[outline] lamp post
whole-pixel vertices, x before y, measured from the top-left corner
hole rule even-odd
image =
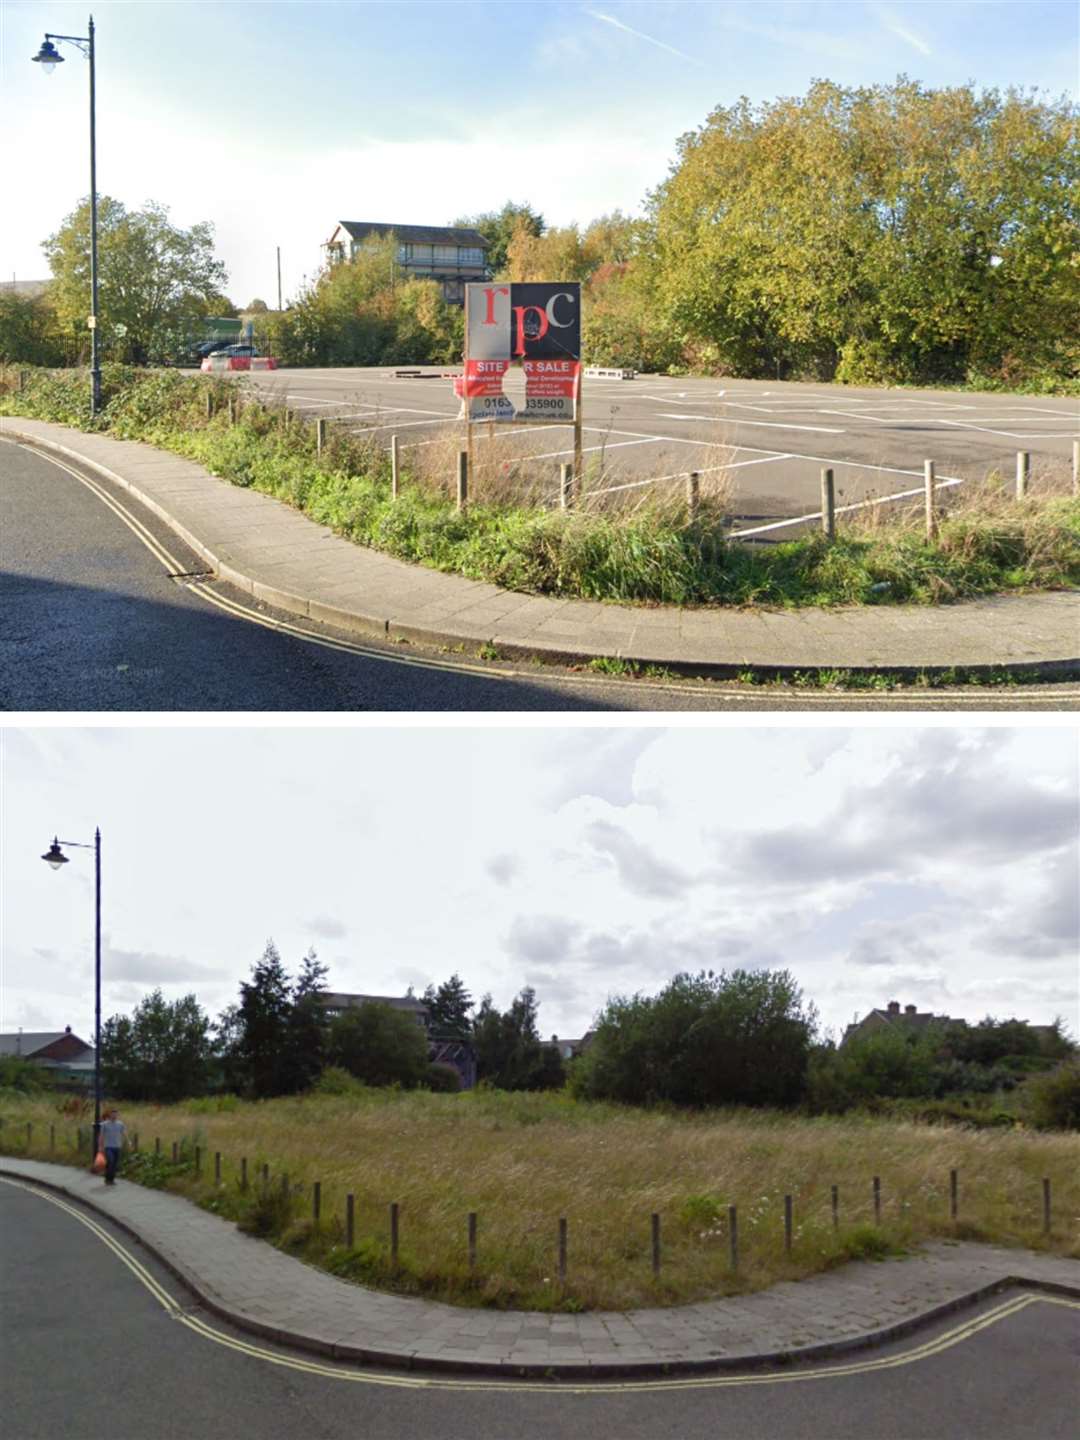
[[[89,60],[90,100],[90,191],[91,213],[91,312],[88,323],[91,333],[91,416],[97,415],[101,408],[101,377],[99,353],[98,324],[97,210],[96,167],[95,70],[95,27],[90,15],[87,38],[47,33],[39,53],[31,59],[41,64],[45,73],[50,74],[64,59],[52,42],[59,41],[75,44]]]
[[[92,1155],[96,1157],[99,1146],[101,1115],[101,869],[101,830],[96,827],[93,845],[82,842],[60,841],[55,837],[49,850],[42,857],[54,870],[58,870],[69,861],[61,849],[61,844],[76,848],[94,849],[95,854],[95,1006],[94,1121]]]

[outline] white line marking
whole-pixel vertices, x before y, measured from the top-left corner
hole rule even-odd
[[[825,427],[801,425],[779,422],[765,422],[732,418],[725,421],[721,420],[717,423],[724,423],[765,428],[783,428],[791,430],[809,431],[817,433],[842,434],[847,432],[843,429],[832,427]],[[695,415],[688,415],[668,413],[660,413],[656,418],[670,418],[678,420],[700,422],[703,417]]]
[[[671,474],[605,488],[601,490],[592,490],[583,493],[582,500],[587,501],[597,496],[646,486],[667,481],[686,478],[687,472],[683,471]],[[768,463],[793,457],[782,453],[748,461],[706,467],[696,472],[700,475],[717,472],[723,472]]]
[[[836,507],[836,514],[847,513],[902,499],[920,497],[926,493],[923,487],[909,490]],[[755,535],[823,518],[821,511],[760,526],[730,531],[732,538],[739,538],[749,535]],[[954,487],[966,482],[960,477],[949,477],[935,483],[935,490]]]

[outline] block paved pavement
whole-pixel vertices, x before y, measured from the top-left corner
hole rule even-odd
[[[630,606],[511,593],[489,584],[412,565],[344,540],[280,502],[217,478],[196,463],[144,444],[20,417],[0,417],[0,434],[91,467],[123,487],[168,524],[221,579],[268,605],[358,634],[473,649],[490,644],[506,659],[535,657],[565,664],[606,656],[700,674],[729,675],[751,667],[780,674],[809,669],[934,672],[956,667],[1010,667],[1080,671],[1080,594],[1075,591],[988,598],[940,607],[882,605],[788,611]]]
[[[232,1224],[177,1196],[122,1181],[112,1188],[85,1170],[2,1155],[0,1175],[46,1186],[107,1216],[139,1239],[211,1310],[237,1326],[270,1339],[348,1361],[491,1374],[571,1377],[688,1372],[828,1355],[882,1341],[1009,1285],[1040,1287],[1080,1296],[1080,1261],[1049,1254],[980,1244],[935,1242],[898,1261],[854,1263],[798,1283],[783,1282],[763,1292],[665,1309],[576,1315],[470,1309],[369,1290],[325,1274],[241,1232]]]

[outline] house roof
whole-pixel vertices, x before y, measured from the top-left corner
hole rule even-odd
[[[19,1056],[23,1058],[32,1058],[34,1054],[71,1034],[70,1029],[52,1032],[14,1032],[0,1034],[0,1056]],[[71,1036],[90,1051],[94,1048],[79,1037]]]
[[[379,1003],[388,1005],[392,1008],[412,1013],[427,1014],[427,1006],[421,1001],[412,996],[397,997],[381,995],[373,995],[326,991],[319,994],[323,1004],[331,1008],[342,1009],[359,1006],[368,1003]]]
[[[449,244],[487,248],[490,242],[477,230],[467,227],[439,227],[404,225],[379,222],[363,222],[339,221],[338,225],[346,231],[352,239],[359,240],[371,235],[383,236],[393,233],[401,243],[424,244]]]

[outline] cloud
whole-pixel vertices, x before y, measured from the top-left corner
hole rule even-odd
[[[342,939],[347,933],[347,926],[339,920],[331,916],[319,915],[308,921],[305,928],[321,938],[328,939]]]
[[[542,914],[531,916],[519,916],[514,919],[504,943],[515,960],[526,965],[540,966],[564,963],[582,930],[581,924],[561,916]]]
[[[625,24],[614,17],[591,9],[586,9],[585,13],[595,20],[609,25],[621,31],[629,34],[669,53],[695,66],[704,67],[704,62],[697,58],[689,55],[666,43]]]
[[[923,55],[929,57],[932,53],[930,46],[919,36],[911,30],[889,10],[882,7],[877,10],[877,15],[880,22],[885,29],[902,40]]]
[[[631,893],[644,898],[669,899],[682,895],[695,881],[690,875],[656,856],[646,847],[618,826],[606,821],[595,821],[586,828],[585,837],[594,848],[614,864],[621,882]]]
[[[102,961],[103,973],[110,988],[114,982],[131,981],[149,990],[158,986],[198,981],[220,984],[221,975],[219,970],[189,960],[185,957],[142,951],[114,948],[106,939]]]
[[[909,921],[870,921],[861,926],[855,935],[846,963],[856,966],[893,969],[913,964],[938,965],[941,957],[938,950],[924,938],[930,917],[922,915]]]
[[[546,741],[541,752],[545,767],[553,775],[549,798],[557,807],[588,794],[602,800],[615,807],[624,808],[634,803],[636,798],[635,777],[640,757],[665,733],[659,729],[627,728],[616,730],[600,730],[558,731]]]
[[[518,856],[508,853],[501,853],[490,858],[486,863],[485,868],[490,876],[501,886],[508,886],[521,871],[521,862]]]

